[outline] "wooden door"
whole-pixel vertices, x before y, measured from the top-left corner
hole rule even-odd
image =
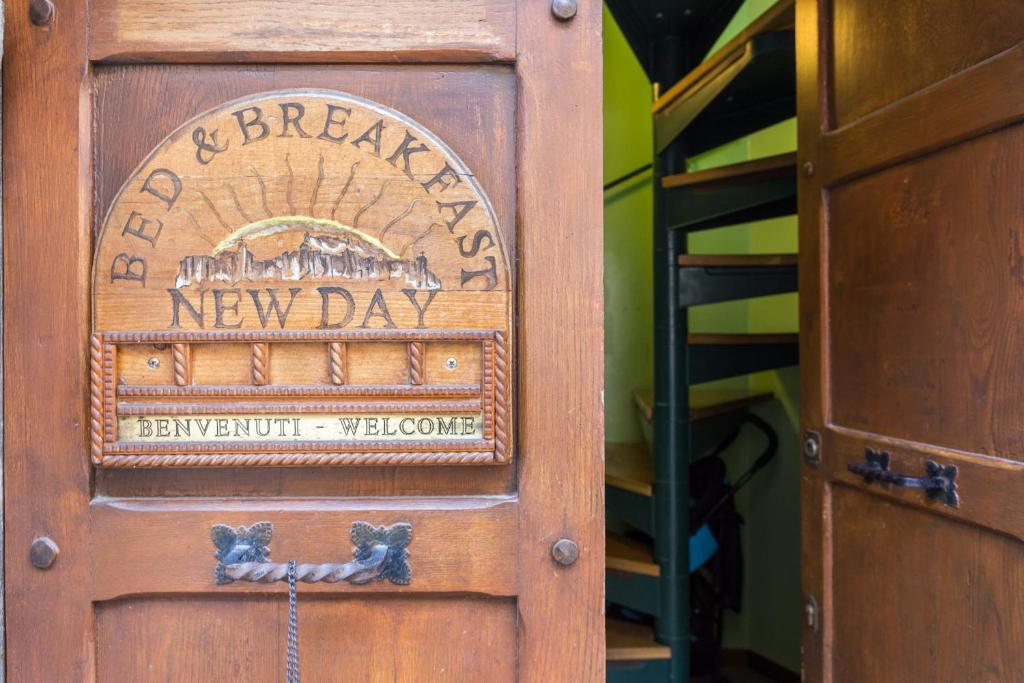
[[[1024,679],[1024,572],[1024,376],[1023,372],[1024,203],[1020,180],[1024,159],[1024,96],[1016,85],[1024,75],[1024,4],[1011,0],[975,4],[949,0],[800,0],[797,11],[799,103],[802,417],[806,440],[803,473],[803,581],[807,626],[803,640],[807,681],[1007,681]]]
[[[603,680],[602,323],[599,3],[581,3],[576,16],[558,18],[546,0],[272,2],[104,0],[87,3],[16,0],[7,4],[4,79],[4,469],[7,672],[11,681],[275,681],[285,677],[287,586],[288,560],[297,566],[300,669],[307,681]]]

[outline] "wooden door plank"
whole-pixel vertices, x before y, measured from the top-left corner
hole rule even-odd
[[[1024,480],[1024,463],[995,458],[981,460],[971,453],[889,438],[881,438],[876,434],[830,426],[823,434],[823,448],[834,456],[821,465],[822,474],[847,486],[862,488],[874,495],[895,500],[904,505],[928,510],[933,514],[991,529],[1024,542],[1024,518],[1015,512],[1020,493],[1014,482]],[[892,471],[914,477],[925,476],[927,460],[957,467],[956,485],[961,500],[956,508],[931,499],[920,489],[871,483],[849,471],[848,465],[864,462],[866,448],[880,449],[890,454]]]
[[[603,446],[603,301],[596,293],[602,289],[602,256],[601,149],[598,139],[577,132],[601,129],[601,3],[580,3],[578,15],[569,23],[555,21],[548,2],[520,2],[517,13],[520,89],[518,112],[519,161],[520,283],[519,315],[520,411],[520,572],[527,587],[520,596],[520,677],[529,681],[560,680],[603,681],[605,677],[603,608],[604,510],[602,454]],[[564,536],[579,544],[579,561],[561,570],[552,566],[550,546]]]
[[[825,331],[820,313],[822,302],[822,264],[825,253],[818,224],[822,201],[823,175],[829,173],[821,156],[821,123],[828,120],[821,74],[829,58],[827,50],[818,45],[827,33],[820,33],[819,0],[797,0],[795,32],[797,60],[798,165],[816,172],[798,175],[798,214],[800,366],[800,427],[803,438],[819,438],[828,410],[824,400],[828,372],[822,353]],[[830,571],[826,554],[831,541],[826,535],[831,525],[830,491],[824,484],[820,471],[805,460],[801,464],[801,588],[805,609],[810,608],[811,626],[801,631],[801,642],[803,674],[806,681],[833,681],[833,606],[826,582],[826,571]]]
[[[92,27],[89,58],[96,61],[150,61],[157,56],[163,62],[256,61],[386,62],[403,61],[454,62],[511,61],[515,58],[515,0],[391,0],[377,4],[355,0],[333,0],[298,3],[271,0],[207,2],[203,0],[97,0],[91,7]]]
[[[400,599],[339,599],[323,595],[307,595],[304,583],[299,589],[300,661],[303,681],[486,681],[490,683],[513,683],[515,676],[516,609],[514,599],[479,596],[412,596]],[[219,682],[241,680],[263,683],[283,680],[286,660],[283,621],[287,613],[284,587],[278,584],[277,591],[231,599],[186,601],[178,597],[150,597],[101,603],[97,610],[97,681],[172,681]],[[160,660],[162,677],[154,677],[153,651],[175,653]],[[274,626],[283,623],[279,633]]]
[[[824,175],[820,181],[826,186],[836,185],[854,176],[947,146],[985,132],[1008,126],[1024,118],[1024,93],[1004,87],[1006,83],[1024,80],[1024,45],[1019,44],[1002,53],[842,127],[823,134],[820,140],[820,167]]]
[[[405,587],[383,582],[358,587],[345,582],[309,584],[303,591],[332,594],[458,592],[470,586],[476,594],[514,596],[518,590],[515,549],[510,543],[495,543],[493,539],[514,537],[519,505],[510,499],[461,497],[448,504],[437,498],[404,497],[357,499],[318,499],[148,500],[100,500],[90,507],[94,561],[92,598],[95,602],[134,595],[192,595],[210,590],[215,562],[210,534],[211,521],[235,527],[273,519],[274,529],[270,547],[275,562],[293,558],[300,562],[347,562],[351,560],[350,526],[356,520],[384,526],[403,521],[412,525],[413,541],[408,545],[414,581]],[[239,582],[217,590],[229,593],[273,593],[280,588],[261,583]],[[192,530],[186,542],[168,544],[163,541],[180,535],[182,529]]]
[[[60,4],[53,25],[39,28],[29,22],[28,2],[13,2],[6,7],[6,51],[3,70],[4,268],[4,445],[6,673],[10,681],[76,681],[90,678],[94,661],[92,607],[84,593],[90,579],[87,515],[90,478],[85,432],[86,331],[88,322],[87,275],[91,252],[88,214],[90,195],[90,102],[86,61],[86,11],[84,3]],[[51,537],[61,551],[51,569],[39,571],[28,562],[29,545],[39,536]]]

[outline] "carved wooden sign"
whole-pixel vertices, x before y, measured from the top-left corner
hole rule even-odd
[[[511,453],[512,297],[506,241],[487,198],[473,175],[441,141],[406,116],[374,103],[340,93],[306,90],[275,92],[228,103],[189,121],[163,141],[124,184],[110,208],[98,237],[93,272],[93,333],[91,341],[92,461],[104,467],[470,463],[508,462]]]

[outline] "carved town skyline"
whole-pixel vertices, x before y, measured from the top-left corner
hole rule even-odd
[[[411,259],[395,259],[379,249],[354,236],[340,237],[306,232],[298,247],[266,259],[259,259],[244,241],[240,242],[234,251],[225,251],[217,255],[191,255],[181,259],[175,282],[175,287],[221,283],[233,285],[243,281],[251,282],[316,280],[387,280],[401,277],[414,289],[439,290],[442,284],[438,276],[429,269],[427,257],[423,253]]]

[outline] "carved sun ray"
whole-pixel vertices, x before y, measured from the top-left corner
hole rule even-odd
[[[193,214],[190,210],[185,210],[185,214],[189,222],[195,233],[212,247],[216,247],[216,243],[212,239],[207,236]]]
[[[356,161],[351,166],[348,177],[343,187],[335,201],[332,207],[331,215],[331,219],[335,219],[337,211],[341,202],[347,194],[349,190],[360,162]]]
[[[322,153],[319,156],[317,177],[311,195],[308,212],[309,215],[314,215],[315,208],[320,188],[325,176],[324,167],[324,157]]]
[[[273,213],[269,207],[267,196],[267,190],[265,182],[260,174],[255,167],[250,167],[257,181],[260,191],[262,206],[268,218],[273,218]]]
[[[401,213],[386,223],[384,227],[378,235],[378,238],[383,242],[388,231],[395,225],[411,214],[418,202],[418,200],[413,200],[407,208]]]
[[[295,178],[294,171],[290,162],[289,154],[284,154],[284,162],[288,172],[288,179],[286,197],[289,210],[289,213],[293,215],[297,213],[294,207],[293,199],[292,195]]]
[[[221,214],[214,203],[206,193],[201,190],[197,190],[198,194],[217,219],[218,221],[226,231],[230,231],[230,227],[225,221]]]
[[[352,220],[353,229],[357,227],[360,219],[366,211],[373,207],[383,196],[391,182],[390,178],[382,183],[377,194],[367,203],[357,210]]]
[[[441,223],[432,223],[431,225],[402,248],[399,253],[404,258],[408,252],[412,247],[423,239],[436,227],[440,227]]]
[[[235,189],[232,185],[228,184],[227,187],[232,197],[235,207],[237,211],[247,223],[251,223],[252,220],[245,211]]]
[[[206,234],[202,226],[193,214],[189,213],[188,218],[192,227],[202,239],[215,248],[211,253],[215,256],[243,242],[256,240],[274,235],[315,231],[340,236],[353,236],[394,259],[403,259],[409,250],[428,235],[439,224],[435,223],[413,235],[408,234],[415,226],[409,225],[397,231],[391,242],[409,239],[401,249],[389,248],[384,242],[394,227],[413,214],[420,200],[414,200],[398,213],[385,221],[375,236],[365,229],[359,229],[359,222],[371,208],[378,205],[392,182],[391,178],[384,180],[368,201],[356,209],[349,224],[336,220],[336,215],[343,200],[350,192],[360,161],[352,162],[342,187],[332,204],[329,218],[317,217],[316,204],[328,176],[323,155],[319,156],[308,203],[308,213],[304,215],[296,212],[294,194],[296,175],[289,158],[285,153],[283,162],[288,170],[285,197],[289,211],[288,215],[277,215],[270,209],[268,188],[265,179],[254,166],[250,169],[258,190],[259,203],[267,218],[253,220],[251,211],[247,211],[236,188],[227,182],[223,187],[233,201],[234,211],[245,223],[232,232],[229,221],[205,192],[197,190],[199,195],[216,220],[229,234],[216,244]]]

